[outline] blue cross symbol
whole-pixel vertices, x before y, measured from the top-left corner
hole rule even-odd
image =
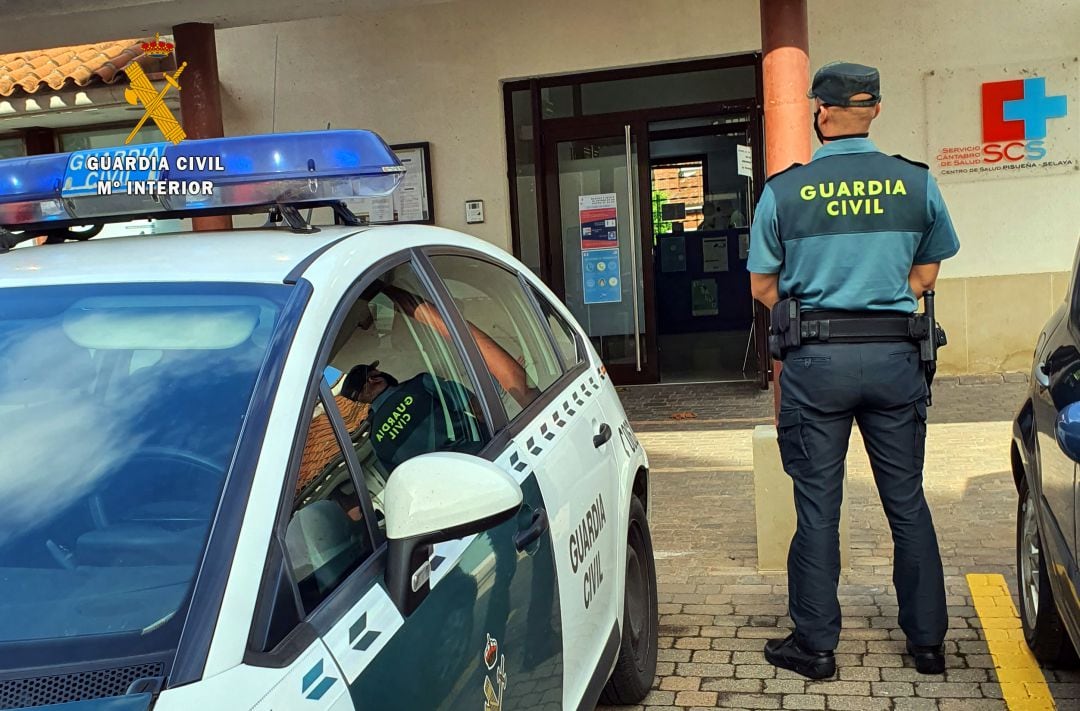
[[[1007,121],[1023,121],[1025,126],[1025,140],[1046,139],[1048,119],[1065,117],[1067,113],[1067,100],[1065,95],[1046,96],[1046,80],[1042,77],[1024,79],[1024,99],[1007,101],[1003,105],[1003,118]]]

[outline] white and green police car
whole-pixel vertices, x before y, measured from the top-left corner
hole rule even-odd
[[[6,244],[45,235],[48,244],[0,252],[0,709],[69,704],[70,711],[261,709],[590,709],[598,702],[638,702],[652,685],[657,655],[657,595],[648,521],[648,463],[598,356],[564,305],[520,263],[487,243],[451,231],[419,225],[363,226],[340,200],[387,196],[401,180],[400,162],[376,135],[361,131],[332,131],[151,145],[0,161],[0,223]],[[275,218],[263,228],[83,241],[73,227],[152,217],[168,219],[262,210]],[[332,225],[312,229],[301,215],[310,208],[333,215]]]

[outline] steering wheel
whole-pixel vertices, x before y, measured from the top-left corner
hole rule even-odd
[[[196,490],[203,486],[212,487],[215,492],[219,481],[223,475],[222,467],[202,455],[175,447],[159,446],[150,446],[141,449],[124,462],[124,468],[130,467],[142,460],[162,460],[181,463],[189,467],[199,475],[198,480],[193,480],[189,488]],[[89,497],[88,502],[91,519],[95,529],[101,530],[111,525],[101,493],[95,493]],[[174,515],[166,517],[156,516],[138,517],[125,519],[129,521],[161,524],[168,523],[191,523],[206,522],[209,516]],[[72,552],[49,538],[45,544],[50,555],[63,569],[74,570],[76,566]],[[111,466],[110,462],[96,466],[88,479],[93,480],[101,476],[103,467]]]
[[[191,467],[207,480],[201,483],[216,486],[223,474],[222,467],[201,455],[190,451],[168,446],[149,446],[141,449],[124,463],[124,468],[131,467],[133,463],[142,460],[164,460],[182,463]],[[104,501],[98,492],[89,497],[90,514],[96,528],[102,530],[111,524],[105,509]],[[175,516],[166,518],[156,517],[143,519],[137,518],[126,520],[158,523],[165,522],[185,522],[206,521],[207,517]],[[199,483],[193,482],[189,488],[199,490]]]

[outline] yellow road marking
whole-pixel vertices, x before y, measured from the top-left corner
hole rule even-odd
[[[1006,705],[1010,711],[1049,711],[1057,708],[1042,672],[1025,641],[1020,620],[1003,576],[998,574],[967,574],[967,580],[976,611],[980,619]]]

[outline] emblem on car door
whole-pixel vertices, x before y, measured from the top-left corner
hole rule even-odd
[[[484,711],[501,711],[507,679],[505,671],[505,655],[500,656],[497,640],[488,634],[484,654],[484,663],[490,673],[498,663],[498,668],[495,672],[493,683],[491,674],[485,674],[484,681],[484,692],[485,696]],[[496,693],[496,684],[499,688]]]

